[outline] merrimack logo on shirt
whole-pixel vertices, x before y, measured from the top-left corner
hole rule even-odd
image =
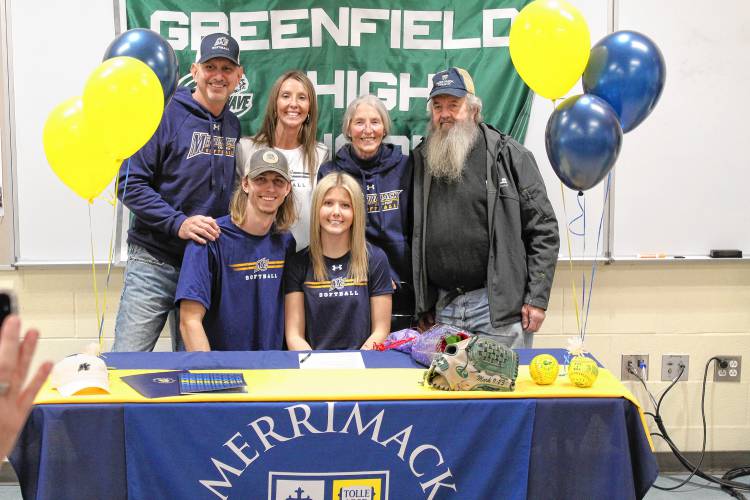
[[[266,258],[262,258],[257,261],[256,262],[256,266],[254,270],[254,272],[258,272],[267,271],[269,267],[269,260]]]
[[[359,291],[355,288],[360,287],[367,287],[367,281],[356,281],[353,279],[341,276],[328,281],[308,281],[304,282],[304,286],[310,289],[327,289],[327,291],[322,291],[318,292],[318,297],[323,298],[332,297],[359,296]]]
[[[394,190],[380,193],[367,193],[367,209],[368,213],[378,212],[382,209],[383,212],[387,211],[398,210],[400,207],[400,195],[403,190]],[[378,196],[381,202],[378,205]]]
[[[229,264],[229,267],[233,270],[239,272],[252,271],[253,275],[245,274],[245,280],[266,279],[279,279],[279,274],[275,272],[268,272],[266,271],[277,269],[283,269],[284,265],[284,260],[270,260],[267,258],[261,258],[256,261],[233,264]]]
[[[329,290],[340,290],[344,288],[345,286],[345,278],[343,277],[338,277],[331,280]]]
[[[221,155],[231,157],[235,157],[235,150],[236,138],[232,138],[213,135],[213,136],[206,132],[194,131],[192,136],[190,149],[186,157],[188,159],[201,154],[212,155]]]

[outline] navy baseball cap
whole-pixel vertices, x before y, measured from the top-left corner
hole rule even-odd
[[[225,58],[240,66],[239,59],[239,46],[237,41],[230,36],[224,33],[214,33],[204,37],[201,42],[200,49],[197,55],[196,62],[203,63],[214,58]]]
[[[472,79],[468,72],[464,69],[455,67],[451,67],[434,75],[432,79],[433,86],[430,92],[430,98],[439,95],[451,95],[457,97],[463,97],[468,93],[475,94],[474,84]]]

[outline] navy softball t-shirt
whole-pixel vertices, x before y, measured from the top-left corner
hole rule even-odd
[[[216,220],[221,229],[221,234],[218,240],[201,245],[191,241],[186,248],[176,293],[176,302],[187,299],[201,303],[207,310],[203,320],[203,325],[212,350],[280,350],[283,345],[284,330],[283,273],[287,257],[291,257],[295,250],[295,241],[290,232],[277,233],[271,232],[264,236],[256,236],[248,234],[233,223],[227,215]]]
[[[333,259],[325,258],[329,280],[315,281],[308,247],[300,251],[291,259],[285,271],[284,284],[286,293],[303,292],[305,307],[305,331],[306,339],[313,349],[322,350],[359,349],[371,333],[370,310],[370,297],[393,293],[390,269],[385,253],[377,247],[368,244],[368,280],[359,282],[347,277],[350,258],[349,252],[341,258]]]

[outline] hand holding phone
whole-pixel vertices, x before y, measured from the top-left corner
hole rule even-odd
[[[34,353],[38,337],[38,331],[32,329],[26,332],[22,341],[20,337],[21,329],[20,319],[14,314],[16,305],[12,292],[0,291],[0,452],[0,457],[5,456],[10,452],[18,434],[26,420],[35,397],[51,370],[52,363],[44,361],[27,385],[23,385]]]
[[[0,290],[0,324],[1,326],[6,317],[11,314],[16,314],[16,303],[15,296],[12,291],[8,290]]]

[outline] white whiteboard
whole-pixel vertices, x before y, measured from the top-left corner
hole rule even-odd
[[[60,263],[91,263],[88,204],[62,184],[47,164],[42,145],[42,130],[48,114],[57,104],[70,97],[81,95],[86,78],[101,62],[105,49],[115,36],[113,2],[105,0],[40,0],[36,1],[10,0],[10,51],[12,58],[12,74],[16,184],[17,230],[16,252],[19,264]],[[112,208],[106,201],[97,200],[92,207],[96,261],[106,261],[113,216]],[[111,186],[105,193],[114,191]]]
[[[619,2],[618,29],[632,29],[648,35],[660,48],[665,58],[667,73],[665,89],[653,113],[637,128],[624,136],[623,147],[617,165],[614,229],[614,257],[631,256],[638,253],[659,252],[675,255],[706,255],[714,248],[736,248],[750,254],[750,217],[747,204],[750,198],[749,137],[750,102],[746,96],[750,78],[750,3],[746,0],[723,0],[719,2],[692,0],[628,0]]]

